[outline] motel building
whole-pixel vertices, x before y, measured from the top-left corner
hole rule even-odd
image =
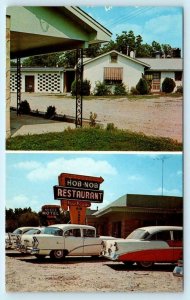
[[[167,196],[145,195],[130,194],[126,194],[121,197],[113,202],[109,205],[102,209],[98,210],[87,210],[87,224],[91,225],[96,227],[98,235],[107,235],[116,237],[120,237],[124,238],[135,229],[141,227],[145,226],[158,225],[168,225],[183,226],[183,197]]]
[[[75,69],[65,69],[62,67],[21,67],[21,93],[27,92],[32,93],[49,93],[54,94],[67,93],[71,92],[71,85],[75,78]],[[16,67],[12,67],[11,70],[10,85],[10,89],[12,93],[17,92],[17,71]]]

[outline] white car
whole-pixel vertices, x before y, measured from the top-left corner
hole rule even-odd
[[[101,255],[111,260],[125,263],[127,265],[131,265],[136,262],[139,266],[146,268],[151,267],[155,262],[164,263],[174,263],[182,258],[183,250],[183,246],[182,242],[183,234],[182,227],[174,226],[152,226],[146,227],[139,228],[135,230],[125,239],[117,239],[109,241],[103,241]]]
[[[32,229],[36,229],[38,227],[32,227],[26,226],[28,227],[20,227],[16,229],[11,233],[10,232],[5,234],[5,248],[8,249],[12,249],[16,248],[16,244],[18,237],[19,237],[23,234]]]
[[[95,227],[86,225],[70,224],[58,224],[46,227],[43,234],[35,235],[28,235],[27,240],[23,235],[21,239],[22,243],[22,248],[20,248],[20,251],[34,255],[40,259],[49,256],[53,259],[63,259],[67,256],[99,256],[101,249],[101,244],[103,239],[114,239],[114,237],[97,237]]]

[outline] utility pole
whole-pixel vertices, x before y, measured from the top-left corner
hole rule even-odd
[[[170,158],[171,157],[163,156],[161,157],[155,158],[155,160],[161,160],[162,172],[161,171],[162,176],[161,174],[162,189],[162,196],[163,196],[164,182],[164,164],[165,160]]]

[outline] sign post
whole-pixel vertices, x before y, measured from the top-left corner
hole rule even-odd
[[[101,177],[96,177],[90,176],[80,175],[65,173],[61,173],[58,178],[58,186],[54,186],[54,199],[60,200],[62,209],[67,210],[69,209],[70,213],[71,223],[74,224],[86,224],[86,211],[87,207],[90,207],[92,202],[97,203],[103,203],[103,190],[99,190],[101,183],[105,180]]]

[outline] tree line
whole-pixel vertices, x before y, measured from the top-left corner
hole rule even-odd
[[[32,226],[36,227],[41,226],[46,226],[48,225],[46,216],[42,214],[42,211],[37,212],[33,211],[30,207],[26,208],[15,208],[14,210],[10,208],[11,209],[6,209],[5,214],[5,222],[6,232],[12,232],[17,228],[19,227]],[[56,217],[55,222],[56,223],[68,223],[70,219],[69,212],[60,212],[60,214]]]
[[[172,46],[168,44],[161,44],[155,41],[150,44],[144,43],[141,35],[135,36],[134,32],[131,30],[129,31],[122,31],[121,35],[116,35],[116,39],[104,44],[97,44],[91,45],[86,49],[84,49],[84,56],[86,57],[93,58],[110,51],[115,50],[124,54],[128,56],[132,50],[135,54],[135,57],[138,58],[142,57],[145,58],[150,58],[154,56],[155,52],[159,52],[167,57],[168,56],[173,56]],[[76,63],[76,54],[74,49],[69,51],[35,56],[26,58],[22,61],[22,65],[26,67],[55,67],[57,66],[67,68],[73,68]],[[15,65],[14,60],[10,64]]]

